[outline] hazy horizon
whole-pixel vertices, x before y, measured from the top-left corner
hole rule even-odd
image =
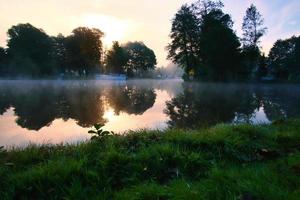
[[[186,3],[195,2],[190,0],[166,0],[162,1],[156,0],[130,0],[126,1],[106,0],[87,0],[83,1],[59,0],[27,0],[25,4],[22,0],[12,0],[10,1],[0,0],[1,23],[0,26],[0,46],[5,46],[7,38],[6,31],[13,25],[20,23],[30,23],[35,26],[42,29],[50,35],[57,35],[59,32],[65,35],[69,35],[73,29],[79,26],[84,26],[98,28],[107,34],[104,39],[104,44],[106,48],[110,47],[112,41],[119,41],[122,43],[129,41],[142,41],[148,46],[154,50],[158,61],[158,66],[166,65],[170,62],[166,58],[167,53],[164,48],[170,41],[168,36],[171,28],[171,20],[182,4]],[[234,29],[241,37],[241,24],[247,7],[254,3],[265,19],[265,24],[268,28],[267,34],[262,39],[262,43],[263,51],[267,53],[277,39],[284,39],[300,33],[300,19],[299,15],[300,7],[300,2],[296,0],[291,0],[287,1],[281,0],[276,1],[260,0],[224,0],[225,7],[224,10],[231,15],[234,22]]]

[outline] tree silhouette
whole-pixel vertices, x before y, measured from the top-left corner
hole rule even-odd
[[[57,35],[59,36],[53,37],[52,36],[53,42],[53,47],[54,49],[53,54],[53,58],[58,72],[65,72],[66,68],[66,38],[61,34]]]
[[[200,51],[199,46],[199,36],[200,32],[199,23],[197,16],[193,12],[193,8],[187,5],[183,5],[177,13],[172,21],[172,27],[170,35],[171,43],[167,46],[168,54],[168,59],[172,60],[175,63],[179,64],[184,70],[187,75],[192,75],[200,69],[195,67],[199,67],[199,56]]]
[[[277,79],[282,80],[300,80],[300,57],[299,59],[300,53],[300,37],[298,37],[292,36],[294,37],[284,40],[279,40],[275,42],[269,53],[268,59],[270,71]]]
[[[52,52],[52,41],[50,37],[41,29],[36,28],[30,24],[20,24],[11,27],[8,31],[8,37],[9,37],[7,45],[8,47],[7,52],[9,57],[11,61],[12,69],[14,73],[22,73],[35,76],[40,75],[44,75],[53,73],[53,68],[51,56]]]
[[[255,5],[251,4],[251,5],[247,10],[244,19],[242,27],[243,31],[243,39],[242,37],[243,45],[246,47],[258,47],[259,43],[260,43],[260,39],[265,33],[267,29],[267,28],[263,26],[264,22],[264,19],[263,19],[261,14],[260,13],[257,9]]]
[[[5,61],[7,60],[7,56],[6,52],[4,48],[0,47],[0,75],[3,75],[5,72]]]
[[[128,57],[124,48],[120,46],[118,42],[117,41],[113,42],[113,47],[109,50],[106,56],[106,71],[110,72],[111,73],[123,73],[125,72],[124,69],[128,61]]]
[[[104,33],[98,29],[92,29],[84,27],[80,27],[73,30],[71,35],[66,38],[66,63],[70,70],[76,71],[80,74],[83,74],[91,72],[100,71],[101,59],[103,55],[102,42],[101,40],[104,35]]]
[[[267,29],[264,25],[264,21],[261,14],[253,4],[251,4],[251,6],[246,10],[246,14],[243,20],[242,28],[243,32],[243,36],[242,40],[243,44],[243,54],[245,62],[246,68],[246,72],[245,72],[250,78],[254,76],[256,74],[254,74],[258,69],[259,60],[260,56],[260,50],[259,45],[261,37],[264,35]]]
[[[156,57],[154,53],[154,51],[147,47],[144,43],[140,42],[128,42],[128,43],[124,45],[124,48],[128,57],[128,60],[125,67],[125,72],[130,76],[137,75],[142,76],[145,71],[154,69],[157,63]]]
[[[201,27],[200,46],[202,50],[202,63],[203,61],[205,79],[213,80],[215,81],[234,80],[238,78],[239,69],[240,65],[240,53],[239,49],[240,45],[238,38],[232,29],[233,23],[229,15],[222,12],[222,10],[217,9],[212,11],[206,15],[202,17],[203,19],[202,25]]]
[[[184,4],[176,14],[172,22],[172,27],[170,37],[172,42],[167,46],[168,54],[168,58],[186,70],[186,76],[199,79],[220,81],[237,79],[239,75],[240,55],[240,43],[238,38],[232,29],[233,23],[230,16],[222,11],[223,3],[218,1],[201,0],[190,6]]]

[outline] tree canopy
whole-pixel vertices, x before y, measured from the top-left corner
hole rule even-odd
[[[219,1],[202,0],[190,5],[184,4],[179,10],[172,21],[172,27],[170,35],[171,43],[167,46],[168,54],[168,58],[182,67],[185,71],[188,78],[193,77],[191,78],[210,80],[225,80],[238,77],[238,71],[237,67],[239,66],[240,43],[238,38],[232,28],[233,23],[230,16],[222,11],[223,4]]]
[[[106,71],[110,72],[111,73],[115,73],[120,74],[125,72],[125,67],[128,61],[128,56],[124,48],[120,46],[119,42],[115,41],[112,46],[111,50],[108,51],[106,55]]]
[[[8,47],[7,51],[8,55],[12,61],[11,64],[14,72],[21,72],[25,74],[37,75],[42,74],[48,74],[52,72],[52,61],[51,57],[53,48],[51,38],[41,29],[35,27],[30,24],[18,24],[20,25],[12,26],[8,31],[8,37],[9,37],[7,45]]]
[[[257,9],[255,5],[251,4],[251,6],[246,10],[246,14],[244,18],[242,26],[243,32],[243,39],[242,37],[243,45],[246,47],[258,47],[261,37],[264,35],[266,31],[266,27],[262,26],[264,25],[264,19],[263,19],[261,14],[260,13]]]
[[[142,42],[127,42],[123,47],[125,50],[128,57],[128,60],[125,67],[125,71],[127,75],[131,76],[135,74],[142,76],[142,74],[148,70],[150,70],[155,69],[157,62],[156,57],[154,51],[149,48]]]
[[[272,75],[274,75],[277,79],[282,80],[291,80],[295,79],[300,80],[300,37],[296,37],[294,36],[290,38],[285,40],[277,40],[271,49],[268,57],[269,67]]]
[[[80,27],[73,30],[71,35],[67,37],[65,42],[66,44],[66,65],[72,70],[78,71],[80,74],[85,73],[94,72],[100,68],[101,62],[101,58],[103,55],[102,41],[101,40],[104,35],[104,33],[98,29],[92,29],[85,27]]]
[[[172,26],[170,35],[171,43],[167,46],[168,54],[168,59],[172,60],[175,63],[179,64],[184,70],[186,74],[190,74],[199,64],[199,54],[200,52],[198,42],[200,33],[199,22],[198,18],[193,11],[192,7],[185,4],[180,9],[176,14],[172,22]]]

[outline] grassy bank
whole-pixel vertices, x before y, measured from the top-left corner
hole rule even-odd
[[[243,125],[234,126],[228,125],[219,125],[209,129],[189,131],[171,130],[165,132],[143,131],[128,134],[124,136],[110,136],[101,140],[96,140],[75,146],[57,146],[29,147],[24,150],[0,151],[0,199],[7,199],[137,199],[179,199],[223,199],[241,199],[245,200],[260,199],[299,199],[300,195],[300,120],[291,120],[284,122],[278,122],[271,125],[263,125],[259,126]]]

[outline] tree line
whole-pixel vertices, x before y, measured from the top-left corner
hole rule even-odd
[[[5,76],[16,76],[20,75],[33,77],[58,75],[58,74],[82,76],[97,73],[122,73],[131,76],[141,76],[147,71],[155,68],[156,64],[156,57],[153,51],[142,42],[131,42],[121,45],[117,42],[113,43],[112,49],[106,52],[103,47],[103,41],[104,33],[100,30],[95,28],[79,27],[73,30],[69,36],[64,36],[61,34],[55,37],[47,35],[43,30],[35,27],[28,23],[26,24],[19,24],[10,28],[7,33],[8,35],[7,48],[0,47],[0,75]]]
[[[279,80],[300,80],[300,75],[299,44],[300,37],[295,37],[285,40],[278,40],[271,49],[268,58],[262,53],[260,44],[262,36],[266,33],[267,28],[264,25],[264,19],[253,3],[247,10],[243,20],[242,28],[243,34],[240,39],[233,29],[233,22],[230,15],[223,11],[224,4],[220,1],[206,0],[199,0],[191,4],[184,4],[178,11],[172,21],[172,26],[170,36],[171,41],[166,48],[168,52],[168,59],[179,65],[184,71],[184,78],[189,80],[230,81],[261,80],[269,78]]]

